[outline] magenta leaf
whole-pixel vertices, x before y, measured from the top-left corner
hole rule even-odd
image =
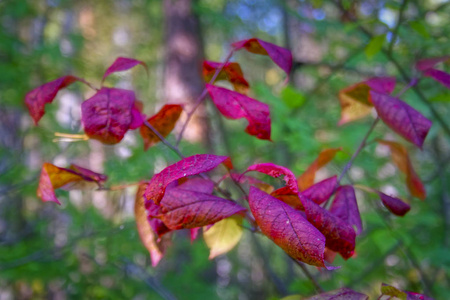
[[[284,176],[284,180],[286,183],[286,188],[291,192],[295,194],[298,193],[298,189],[297,180],[294,174],[288,169],[284,167],[271,163],[262,163],[260,164],[254,164],[247,168],[246,172],[255,171],[266,174],[275,178],[282,176]]]
[[[157,174],[153,176],[144,194],[146,201],[146,207],[152,200],[155,204],[159,204],[164,195],[167,185],[176,180],[188,176],[195,175],[212,170],[228,158],[225,156],[220,156],[204,154],[199,154],[185,158],[178,162],[169,166]]]
[[[133,91],[113,88],[106,88],[104,87],[90,98],[82,103],[81,107],[82,113],[82,122],[84,126],[85,132],[90,138],[96,139],[106,144],[115,144],[121,141],[125,134],[135,122],[136,115],[132,113],[135,106],[135,95]]]
[[[427,296],[422,294],[401,290],[393,286],[388,285],[384,283],[382,283],[381,290],[382,295],[390,296],[391,297],[395,297],[399,299],[410,300],[433,300],[433,298]]]
[[[380,93],[389,94],[391,94],[395,88],[396,82],[396,81],[395,77],[375,77],[367,80],[365,82],[370,88],[370,89]]]
[[[143,66],[148,74],[148,68],[146,64],[144,62],[130,58],[122,57],[118,57],[114,62],[106,71],[103,77],[102,81],[103,81],[111,74],[117,72],[129,70],[139,64]]]
[[[346,222],[318,205],[314,202],[306,198],[299,194],[300,199],[305,210],[307,220],[323,234],[326,238],[326,247],[341,254],[344,259],[350,258],[354,253],[356,233],[354,229]]]
[[[191,178],[189,179],[185,182],[180,185],[179,184],[179,188],[186,190],[194,191],[208,194],[212,194],[214,189],[214,182],[210,180],[196,177],[198,178]]]
[[[378,191],[378,193],[382,202],[387,209],[394,214],[398,216],[404,216],[410,209],[410,205],[397,198],[389,196],[385,194]]]
[[[339,186],[336,192],[335,197],[329,211],[333,214],[337,216],[349,224],[356,227],[356,235],[360,234],[362,230],[362,223],[354,189],[351,185]]]
[[[238,213],[242,213],[247,210],[235,202],[205,193],[182,189],[181,187],[171,189],[167,190],[163,198],[160,203],[160,213],[152,216],[161,219],[168,228],[175,230],[185,228],[195,228],[215,223],[223,219]]]
[[[303,299],[306,300],[359,300],[368,300],[369,298],[367,295],[354,291],[348,288],[341,288],[335,290],[315,295],[311,297]]]
[[[450,56],[445,56],[441,57],[429,58],[421,60],[416,63],[416,69],[418,69],[420,71],[425,71],[429,69],[431,69],[437,64],[441,62],[443,62],[450,59]]]
[[[424,72],[424,76],[430,77],[434,79],[439,82],[447,88],[450,89],[450,74],[447,73],[443,71],[435,69],[429,69]]]
[[[191,243],[195,240],[197,239],[199,231],[202,228],[200,227],[195,227],[197,228],[192,228],[190,229],[190,233]]]
[[[249,134],[255,136],[260,139],[270,140],[271,127],[269,106],[267,104],[263,103],[239,93],[223,88],[207,84],[206,86],[211,98],[221,113],[221,114],[230,119],[236,119],[245,118],[249,123],[245,131]]]
[[[145,115],[141,113],[141,109],[138,105],[139,101],[135,101],[131,111],[132,119],[129,129],[135,129],[140,128],[143,124],[146,117]]]
[[[289,75],[292,68],[292,62],[293,60],[291,52],[287,49],[264,41],[256,38],[251,38],[251,39],[239,41],[232,44],[235,50],[238,50],[244,48],[249,52],[264,55],[268,55],[273,61],[276,64],[282,69]]]
[[[328,178],[317,183],[313,185],[300,193],[304,196],[308,198],[318,204],[322,204],[324,202],[329,199],[333,192],[337,182],[337,176],[333,176],[333,177]]]
[[[324,261],[325,237],[305,219],[300,211],[296,210],[283,202],[265,193],[254,187],[250,187],[249,200],[250,209],[255,218],[256,222],[264,234],[293,258],[314,266],[325,267]]]
[[[425,117],[419,112],[404,102],[396,98],[372,91],[370,93],[372,102],[376,109],[379,116],[384,122],[388,126],[397,133],[409,141],[421,148],[432,124],[432,122]]]
[[[80,82],[86,83],[83,79],[73,76],[67,75],[47,83],[36,88],[26,94],[25,99],[25,103],[28,109],[30,114],[34,121],[35,125],[37,125],[39,121],[45,113],[45,104],[52,102],[56,96],[59,90],[64,88],[68,86],[77,81],[82,81]]]

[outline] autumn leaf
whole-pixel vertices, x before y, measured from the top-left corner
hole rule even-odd
[[[61,204],[57,198],[54,190],[60,188],[68,190],[93,188],[102,186],[103,182],[107,180],[107,176],[92,171],[75,165],[71,165],[71,169],[61,168],[49,163],[44,163],[41,171],[39,183],[37,191],[37,196],[45,202],[50,201],[58,203],[56,204]]]
[[[445,56],[441,57],[438,57],[425,59],[421,60],[416,63],[416,69],[423,72],[423,75],[434,79],[449,89],[450,89],[450,74],[449,74],[445,72],[434,68],[435,65],[442,62],[449,62],[450,60],[450,56]]]
[[[292,257],[308,264],[320,267],[325,267],[324,260],[325,237],[305,219],[300,211],[296,210],[283,202],[265,193],[254,187],[250,187],[249,200],[249,204],[251,211],[255,218],[257,224],[260,228],[263,234],[265,235]]]
[[[37,125],[39,121],[45,113],[45,105],[48,103],[52,103],[58,92],[60,90],[68,86],[77,81],[81,82],[86,83],[83,79],[73,76],[67,75],[47,83],[36,88],[26,94],[25,99],[25,103],[28,109],[30,114],[34,121],[35,125]]]
[[[378,191],[379,196],[383,204],[389,211],[398,216],[404,216],[410,209],[410,205],[399,199],[394,197],[389,196]]]
[[[242,237],[243,231],[242,222],[244,218],[240,215],[235,215],[228,218],[222,220],[214,224],[213,226],[206,230],[204,228],[203,236],[206,244],[210,250],[209,260],[221,255],[228,252],[235,247]]]
[[[286,187],[282,187],[270,193],[271,196],[279,200],[280,200],[294,208],[298,210],[304,210],[303,206],[298,195],[298,193],[294,193],[287,188]]]
[[[449,61],[450,60],[450,56],[443,56],[441,57],[436,57],[423,59],[416,62],[416,69],[420,71],[425,71],[431,69],[437,64],[443,62]]]
[[[434,79],[440,83],[447,88],[450,89],[450,74],[440,70],[436,69],[430,69],[423,72],[424,76],[430,77]]]
[[[106,88],[104,87],[90,98],[83,102],[81,106],[82,114],[82,122],[84,126],[85,133],[91,138],[96,139],[106,144],[115,144],[121,141],[127,131],[134,128],[141,126],[143,121],[142,117],[137,111],[135,95],[133,91],[113,88]]]
[[[360,293],[344,287],[345,288],[342,288],[331,291],[318,294],[311,297],[306,298],[303,300],[337,300],[341,299],[342,300],[368,300],[369,298],[367,295]]]
[[[154,231],[151,226],[147,218],[147,214],[144,203],[144,199],[143,194],[146,188],[148,183],[143,183],[139,185],[138,190],[136,194],[134,210],[136,223],[139,235],[142,242],[150,254],[152,265],[154,268],[162,258],[167,247],[170,242],[170,237],[165,237],[160,239],[156,236]]]
[[[404,138],[421,148],[432,124],[432,122],[425,117],[419,112],[404,102],[396,98],[372,91],[370,93],[372,101],[377,111],[378,115],[388,127],[389,127]]]
[[[321,151],[316,159],[307,169],[304,173],[297,178],[297,181],[300,191],[303,191],[314,184],[315,174],[318,170],[324,166],[333,159],[337,152],[341,151],[341,148],[329,148]]]
[[[410,160],[407,149],[402,145],[396,142],[383,140],[376,140],[381,144],[389,147],[391,151],[391,156],[394,163],[399,169],[402,172],[406,175],[406,182],[408,189],[412,195],[422,200],[426,199],[426,191],[419,177],[415,171]]]
[[[287,49],[281,47],[264,41],[256,38],[252,38],[245,40],[239,41],[232,44],[235,50],[245,49],[249,52],[256,54],[264,55],[268,55],[272,60],[276,64],[282,69],[289,75],[292,68],[292,62],[293,60],[291,52]]]
[[[418,293],[405,291],[401,290],[389,285],[382,283],[381,290],[382,295],[384,295],[398,298],[402,300],[433,300],[432,298]]]
[[[227,80],[233,85],[234,89],[238,92],[246,95],[248,91],[249,87],[248,83],[245,79],[243,73],[239,64],[235,62],[229,62],[224,65],[221,71],[218,75],[215,81],[223,80]],[[206,82],[210,82],[210,81],[215,73],[222,65],[222,63],[209,61],[203,61],[203,77]]]
[[[308,198],[318,204],[321,204],[330,198],[336,186],[337,180],[337,176],[333,176],[329,178],[328,178],[317,183],[311,186],[305,190],[301,192],[303,196],[307,197]]]
[[[298,193],[298,188],[296,179],[294,174],[288,169],[284,167],[271,163],[259,163],[261,164],[256,164],[249,166],[245,172],[246,173],[251,171],[255,171],[266,174],[272,177],[276,178],[284,176],[283,180],[286,182],[286,189],[290,192],[294,194]]]
[[[206,87],[210,95],[212,100],[222,115],[230,119],[238,119],[245,118],[249,123],[245,131],[249,134],[255,136],[260,139],[270,140],[271,128],[270,114],[268,105],[239,93],[223,88],[207,84]]]
[[[225,156],[220,156],[204,154],[199,154],[185,158],[178,162],[169,166],[157,174],[153,176],[143,196],[147,199],[146,203],[152,201],[156,204],[159,204],[164,195],[167,185],[174,181],[187,176],[195,175],[212,170],[228,158]]]
[[[103,74],[102,82],[111,74],[117,72],[129,70],[139,64],[143,66],[148,74],[148,69],[147,65],[143,62],[132,58],[122,57],[118,57],[114,62],[106,71],[104,75]]]
[[[181,105],[173,104],[168,104],[163,106],[159,112],[147,120],[164,138],[174,129],[176,123],[180,116],[183,109]],[[153,131],[143,124],[140,128],[140,133],[143,139],[144,143],[144,150],[148,150],[148,148],[154,145],[160,141],[159,137],[154,134]]]
[[[351,185],[346,185],[344,186],[340,186],[336,191],[335,197],[333,201],[329,211],[333,214],[337,216],[344,221],[349,224],[356,227],[356,235],[360,234],[362,230],[362,223],[360,214],[354,189]]]

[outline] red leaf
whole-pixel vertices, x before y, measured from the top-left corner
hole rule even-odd
[[[429,58],[421,60],[416,63],[416,69],[418,69],[420,71],[425,71],[433,68],[438,63],[446,61],[450,59],[450,56],[445,56],[441,57]]]
[[[300,194],[300,199],[304,207],[307,220],[323,234],[326,238],[326,245],[329,249],[340,253],[344,259],[348,259],[353,255],[355,246],[355,240],[356,236],[355,231],[348,223],[306,198]]]
[[[142,106],[143,106],[141,101],[136,100],[134,103],[134,105],[131,111],[132,117],[132,121],[129,127],[129,129],[136,129],[142,126],[146,117],[142,113]]]
[[[298,177],[297,182],[300,190],[303,191],[309,187],[314,184],[315,175],[316,171],[321,168],[333,159],[337,152],[341,151],[341,148],[328,148],[330,149],[325,149],[320,152],[317,158],[308,168],[302,175]]]
[[[154,202],[148,202],[150,203],[145,203],[147,214],[148,221],[154,233],[155,233],[160,237],[161,237],[168,232],[173,231],[167,227],[161,220],[154,217],[155,216],[159,215],[161,212],[161,208],[160,206],[153,203]],[[147,184],[146,187],[148,186]]]
[[[133,91],[113,88],[107,88],[103,87],[100,91],[90,98],[82,103],[81,107],[82,111],[82,120],[86,134],[91,138],[96,139],[106,144],[115,144],[121,141],[127,131],[138,123],[135,119],[139,116],[132,110],[136,109],[135,104],[135,95]]]
[[[181,105],[173,104],[164,105],[158,113],[151,117],[147,121],[165,138],[174,128],[176,123],[180,116],[183,109]],[[155,135],[151,129],[144,125],[140,126],[140,133],[144,141],[144,149],[146,150],[160,141],[159,137]]]
[[[118,57],[114,62],[106,71],[103,77],[102,81],[103,81],[111,74],[116,72],[125,71],[130,69],[139,64],[143,66],[148,74],[148,68],[146,64],[144,62],[130,58],[122,57]]]
[[[248,82],[245,79],[243,73],[239,64],[234,62],[231,62],[224,65],[221,71],[217,77],[215,81],[224,80],[228,80],[233,86],[236,91],[243,94],[247,94],[249,86]],[[222,63],[209,61],[203,61],[203,75],[206,82],[210,81],[215,73],[222,65]]]
[[[256,38],[251,38],[251,39],[239,41],[232,44],[235,50],[238,50],[244,48],[249,52],[257,54],[268,55],[273,61],[275,63],[289,75],[292,68],[292,61],[293,61],[291,52],[287,49],[281,47],[264,41]]]
[[[224,156],[219,156],[204,154],[199,154],[185,158],[178,162],[169,166],[156,175],[151,179],[144,195],[147,200],[146,203],[153,201],[155,204],[159,204],[164,195],[167,185],[176,180],[188,176],[195,175],[212,170],[224,161],[228,157]]]
[[[100,186],[106,181],[108,177],[106,175],[94,172],[88,169],[79,166],[74,164],[71,164],[69,168],[70,169],[74,171],[78,174],[82,176],[85,180],[89,181],[93,181],[97,183]]]
[[[270,163],[263,163],[259,164],[250,165],[245,172],[255,171],[266,174],[272,177],[277,178],[284,175],[284,180],[286,183],[286,188],[295,195],[298,191],[297,181],[294,174],[288,169],[284,167]]]
[[[399,199],[394,197],[389,196],[380,192],[378,192],[379,195],[382,202],[387,209],[394,214],[398,216],[404,216],[410,209],[410,205]]]
[[[390,141],[380,140],[376,140],[381,144],[385,145],[389,147],[391,151],[391,156],[394,164],[396,164],[400,171],[406,174],[406,181],[408,189],[413,196],[417,197],[423,201],[426,197],[426,191],[420,179],[414,169],[410,160],[407,149],[402,145],[396,142]]]
[[[28,109],[30,114],[34,121],[35,125],[37,125],[42,116],[45,114],[45,104],[50,103],[53,101],[59,90],[64,88],[68,86],[77,81],[85,82],[84,80],[74,76],[68,75],[59,78],[53,81],[49,82],[34,89],[26,94],[25,99],[25,103]]]
[[[173,230],[185,228],[195,228],[215,223],[223,219],[235,214],[244,212],[246,209],[235,202],[205,193],[188,190],[179,187],[167,190],[163,198],[160,203],[161,213],[155,216],[163,221],[166,226]]]
[[[418,293],[405,291],[401,290],[389,285],[382,283],[381,290],[382,295],[388,295],[386,296],[396,297],[403,300],[433,300],[432,298]]]
[[[254,187],[251,186],[249,196],[249,205],[257,223],[263,233],[292,257],[308,264],[320,267],[325,267],[324,260],[325,237],[305,219],[300,212],[279,200],[265,193]]]
[[[424,76],[430,77],[434,79],[439,82],[447,88],[450,89],[450,74],[447,73],[443,71],[435,69],[429,69],[424,72]]]
[[[301,191],[302,195],[312,200],[319,205],[328,200],[334,191],[337,181],[337,176],[333,176],[333,177],[328,178],[317,183],[313,185],[307,189],[302,192]]]
[[[330,212],[346,222],[351,225],[357,227],[356,236],[360,234],[362,230],[362,223],[360,214],[354,189],[351,185],[339,186],[332,204],[330,208]]]
[[[406,139],[421,148],[431,126],[432,122],[425,117],[419,112],[404,102],[396,98],[372,91],[370,93],[372,101],[376,109],[379,116],[384,122],[387,125],[393,130]]]
[[[190,233],[191,243],[196,239],[197,239],[199,231],[201,228],[199,227],[195,227],[197,228],[192,228],[190,229]]]
[[[282,187],[270,193],[271,196],[276,198],[278,199],[298,210],[304,210],[304,208],[298,196],[298,194],[294,194],[286,187]]]
[[[368,300],[369,298],[367,295],[354,291],[348,288],[341,288],[335,290],[315,295],[315,296],[310,297],[303,299],[306,300]]]
[[[223,88],[207,84],[206,86],[211,98],[221,113],[221,114],[230,119],[235,119],[246,118],[249,124],[245,130],[248,134],[253,135],[260,139],[270,140],[271,125],[270,118],[269,106],[266,104],[236,92]]]
[[[214,190],[214,182],[210,180],[196,177],[198,178],[191,178],[182,184],[181,183],[178,187],[182,189],[187,190],[199,192],[201,193],[212,194]]]

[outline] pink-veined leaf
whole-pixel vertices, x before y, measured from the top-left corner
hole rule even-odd
[[[163,106],[159,112],[147,120],[163,137],[165,137],[170,134],[179,118],[183,109],[181,105],[173,104],[168,104]],[[143,124],[140,128],[140,133],[144,141],[144,150],[146,150],[150,147],[156,144],[160,141],[159,137],[149,128]]]
[[[174,181],[187,176],[195,175],[212,170],[228,158],[225,156],[220,156],[204,154],[199,154],[185,158],[180,161],[169,166],[157,174],[153,176],[143,196],[147,199],[146,203],[152,201],[156,204],[159,204],[164,195],[167,185]]]
[[[337,216],[349,224],[356,227],[356,235],[360,234],[362,230],[362,223],[360,214],[354,189],[351,185],[348,185],[338,187],[333,201],[329,211],[333,214]]]
[[[165,250],[170,242],[170,237],[166,236],[162,238],[158,238],[163,234],[157,236],[148,219],[147,214],[144,203],[144,199],[143,194],[146,188],[147,183],[143,183],[139,185],[138,190],[136,194],[134,211],[135,213],[135,218],[138,231],[141,240],[144,246],[146,247],[150,254],[152,265],[154,267],[157,265],[164,255]]]
[[[243,48],[252,53],[264,55],[268,55],[272,60],[276,64],[289,75],[292,68],[292,62],[293,60],[291,52],[287,49],[264,41],[256,38],[252,38],[245,40],[239,41],[232,44],[232,45],[236,51]]]
[[[249,166],[245,172],[246,173],[251,171],[255,171],[266,174],[272,177],[277,178],[281,176],[284,176],[283,180],[286,182],[286,188],[294,194],[298,192],[297,180],[294,174],[287,168],[271,163],[259,163],[261,164],[256,164]]]
[[[410,209],[410,205],[399,199],[394,197],[392,197],[378,191],[379,196],[384,206],[392,213],[398,216],[404,216]]]
[[[368,300],[369,298],[367,295],[360,293],[344,287],[345,288],[342,288],[327,292],[315,295],[311,297],[306,298],[303,300]]]
[[[30,114],[34,121],[35,125],[37,125],[39,121],[45,113],[45,105],[52,102],[56,96],[59,90],[64,88],[68,86],[77,81],[81,82],[86,83],[83,79],[73,76],[67,75],[47,83],[36,88],[26,94],[25,99],[25,103],[28,109]]]
[[[307,220],[323,234],[326,238],[326,247],[341,254],[344,259],[347,259],[354,255],[356,233],[354,229],[346,222],[318,205],[314,202],[306,198],[299,194],[300,199],[305,210]]]
[[[447,88],[450,89],[450,74],[440,70],[436,69],[430,69],[423,72],[424,76],[430,77],[434,79],[440,83]]]
[[[85,133],[91,138],[96,139],[106,144],[115,144],[121,141],[125,134],[132,126],[136,128],[136,125],[141,125],[143,120],[135,119],[143,117],[132,111],[137,109],[135,95],[133,91],[113,88],[106,88],[104,87],[90,98],[82,103],[81,107],[82,113],[82,122],[84,126]]]
[[[425,295],[413,292],[404,291],[392,286],[382,283],[381,290],[382,295],[384,295],[398,298],[402,300],[433,300],[432,298]]]
[[[433,68],[438,63],[450,60],[450,56],[442,56],[444,57],[439,57],[429,58],[421,60],[416,63],[416,69],[418,69],[420,71],[425,71]]]
[[[249,200],[249,204],[251,211],[255,218],[257,224],[265,235],[292,257],[308,264],[320,267],[325,267],[324,260],[325,237],[304,218],[301,213],[283,202],[265,193],[254,187],[250,187]]]
[[[371,99],[376,109],[379,116],[383,121],[388,126],[397,133],[409,141],[421,148],[432,124],[432,122],[425,117],[419,112],[404,102],[394,97],[371,91]]]
[[[391,141],[381,140],[376,141],[381,144],[389,147],[391,151],[391,156],[394,163],[399,169],[402,172],[406,175],[406,182],[408,189],[413,196],[417,197],[423,201],[426,197],[426,191],[424,186],[419,177],[415,171],[413,167],[406,148],[399,143]]]
[[[132,58],[122,57],[118,57],[110,67],[106,70],[102,80],[103,81],[111,74],[117,72],[129,70],[139,64],[143,66],[148,74],[148,69],[147,65],[143,62]]]
[[[333,177],[328,178],[317,183],[313,185],[300,193],[304,196],[308,198],[318,204],[321,204],[330,198],[336,186],[337,180],[337,176],[333,176]]]
[[[162,220],[165,225],[172,230],[176,230],[186,228],[195,228],[215,223],[232,215],[245,212],[247,210],[235,202],[205,193],[182,189],[181,186],[167,190],[159,205],[160,207],[160,213],[153,216]]]
[[[236,91],[243,94],[247,94],[249,88],[249,84],[245,79],[243,73],[239,64],[235,62],[230,62],[225,64],[217,77],[215,81],[224,80],[228,80],[233,86]],[[205,81],[208,82],[210,81],[215,73],[222,65],[222,63],[209,61],[203,61],[203,76]]]
[[[328,148],[322,150],[319,154],[315,161],[310,165],[304,173],[297,178],[298,186],[301,192],[305,190],[314,184],[315,174],[318,170],[324,166],[334,158],[337,152],[341,151],[341,148]]]
[[[207,84],[206,86],[211,98],[217,107],[221,114],[230,119],[238,119],[245,118],[249,123],[245,131],[249,134],[255,136],[260,139],[270,140],[271,128],[270,113],[268,105],[239,93],[223,88]]]

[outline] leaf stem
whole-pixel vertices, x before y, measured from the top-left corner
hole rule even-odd
[[[303,272],[306,276],[312,283],[317,292],[323,293],[325,291],[316,280],[309,271],[305,265],[301,262],[289,256],[294,262],[295,263],[301,268]]]

